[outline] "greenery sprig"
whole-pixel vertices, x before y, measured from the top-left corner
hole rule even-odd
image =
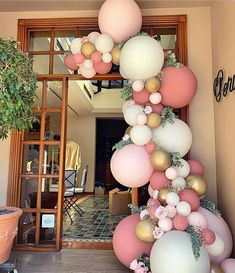
[[[196,259],[197,261],[200,256],[200,249],[202,245],[203,239],[202,240],[202,235],[199,229],[194,227],[190,225],[189,225],[187,229],[187,233],[191,236],[192,248],[195,259]]]
[[[174,113],[172,108],[170,107],[165,107],[162,112],[161,115],[161,125],[164,127],[166,124],[168,122],[172,124],[175,122],[175,113]]]
[[[182,159],[179,152],[173,152],[171,153],[172,161],[172,165],[176,167],[181,167],[183,166],[180,160]]]
[[[133,143],[130,138],[126,140],[121,140],[112,147],[112,150],[118,150],[129,144],[132,144]]]
[[[178,62],[177,61],[175,53],[171,51],[168,51],[165,57],[164,67],[174,67],[179,68],[183,66],[184,65]]]
[[[126,101],[127,101],[133,98],[133,92],[131,84],[128,84],[128,85],[124,87],[121,91],[121,98],[125,100]]]
[[[19,130],[30,128],[35,119],[32,112],[33,105],[36,94],[36,76],[33,71],[33,60],[28,54],[23,52],[18,49],[18,42],[12,39],[6,39],[0,38],[0,140],[6,139],[10,131],[14,129]]]
[[[144,210],[145,208],[146,210],[146,206],[140,206],[140,207],[136,205],[132,204],[129,204],[128,207],[130,208],[131,212],[131,214],[137,214]]]
[[[210,200],[206,198],[204,198],[200,200],[200,206],[208,210],[214,214],[218,216],[221,216],[221,212],[218,209],[215,203]]]

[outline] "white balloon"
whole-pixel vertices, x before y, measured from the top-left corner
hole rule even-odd
[[[166,197],[166,202],[168,205],[172,205],[175,206],[179,203],[180,199],[178,194],[174,192],[169,192]]]
[[[172,180],[172,186],[177,189],[184,189],[186,186],[186,182],[184,178],[182,177],[177,177],[176,179]]]
[[[163,126],[162,125],[154,129],[153,130],[153,138],[159,146],[165,149],[169,152],[179,152],[181,156],[182,157],[186,155],[190,148],[192,144],[192,134],[190,129],[186,123],[181,120],[176,118],[173,124],[168,122]]]
[[[178,175],[179,176],[180,176],[184,178],[188,176],[190,172],[190,167],[187,161],[183,159],[180,160],[180,161],[182,165],[178,167],[176,167]]]
[[[87,69],[89,70],[93,68],[93,64],[92,60],[88,59],[87,59],[83,62],[83,66]]]
[[[113,40],[110,35],[106,34],[101,34],[96,38],[95,42],[95,46],[98,51],[102,53],[106,53],[111,51],[114,45],[114,44]]]
[[[123,103],[122,110],[123,115],[125,111],[126,111],[127,107],[135,104],[135,102],[132,98],[131,100],[126,101]]]
[[[190,235],[185,232],[181,231],[170,231],[155,242],[151,251],[150,259],[151,271],[153,273],[210,273],[210,262],[208,254],[205,248],[202,246],[200,250],[200,256],[197,261],[193,254],[192,245]]]
[[[151,130],[148,126],[144,125],[136,125],[131,129],[130,133],[130,137],[133,143],[137,145],[145,145],[151,140],[152,134]]]
[[[88,38],[91,43],[95,44],[96,39],[97,39],[100,34],[99,32],[92,32],[88,34]]]
[[[164,61],[164,53],[162,48],[156,40],[151,37],[147,36],[137,36],[128,40],[121,50],[120,63],[120,71],[123,77],[127,79],[136,80],[145,80],[158,75],[163,65]]]
[[[179,215],[186,216],[186,217],[190,214],[191,210],[191,207],[189,203],[185,201],[182,201],[178,203],[176,207],[177,211]]]
[[[81,53],[81,48],[82,44],[81,42],[81,38],[76,38],[71,42],[70,49],[72,53],[72,54],[76,55],[75,54]]]
[[[110,63],[112,60],[112,55],[109,53],[105,53],[102,55],[102,59],[104,63]]]
[[[124,113],[124,118],[127,123],[132,126],[137,125],[137,116],[142,113],[143,113],[143,110],[141,106],[135,104],[135,105],[128,106]]]
[[[224,246],[225,247],[223,239],[216,233],[215,232],[215,236],[216,238],[214,243],[210,245],[205,245],[205,247],[207,250],[210,256],[218,256],[222,254],[224,250]]]

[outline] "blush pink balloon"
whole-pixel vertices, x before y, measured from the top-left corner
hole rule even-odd
[[[151,105],[153,112],[154,112],[160,115],[162,111],[164,108],[165,107],[161,104],[151,104]]]
[[[223,252],[221,255],[214,257],[216,256],[210,256],[211,260],[215,263],[220,263],[231,256],[233,244],[233,241],[231,232],[228,226],[222,217],[214,214],[208,210],[200,207],[198,211],[204,215],[208,222],[208,227],[221,237],[224,242],[225,247]]]
[[[98,20],[99,27],[102,33],[105,33],[110,35],[117,44],[122,41],[126,41],[130,36],[133,36],[139,32],[142,26],[142,15],[140,10],[138,6],[134,0],[106,0],[99,11]]]
[[[183,231],[187,229],[188,225],[188,221],[187,217],[180,215],[176,215],[173,219],[173,225],[176,230],[178,230]]]
[[[155,214],[156,210],[159,206],[153,205],[155,206],[152,206],[148,208],[149,212],[149,216],[151,220],[155,221],[159,220],[158,219]]]
[[[139,240],[136,235],[136,226],[140,221],[140,215],[138,214],[134,214],[129,216],[128,216],[121,221],[116,228],[116,229],[113,236],[113,248],[116,255],[122,264],[129,268],[131,262],[138,257],[145,253],[149,256],[153,244],[147,243],[145,243]]]
[[[71,54],[69,55],[64,56],[64,65],[69,69],[73,71],[78,69],[77,63],[76,65],[74,58],[74,55]]]
[[[96,70],[95,72],[94,68],[89,69],[85,68],[82,64],[82,66],[80,66],[79,71],[82,76],[88,79],[93,78],[96,74]]]
[[[192,211],[196,211],[199,207],[200,205],[200,201],[198,196],[197,193],[192,190],[188,189],[185,189],[179,192],[180,201],[185,201],[189,203],[191,207]]]
[[[133,98],[136,103],[141,104],[145,104],[149,102],[150,93],[145,89],[141,90],[143,91],[137,92],[133,92]]]
[[[102,74],[107,74],[112,68],[112,62],[108,63],[103,63],[105,62],[101,61],[97,63],[94,63],[94,68],[97,73]]]
[[[140,80],[136,80],[132,83],[132,87],[133,91],[138,92],[142,91],[144,88],[144,82]]]
[[[114,153],[111,159],[111,170],[114,177],[119,183],[127,187],[140,187],[148,183],[151,176],[153,172],[153,168],[151,164],[149,159],[149,155],[143,146],[133,144],[129,144],[118,150]]]
[[[172,167],[169,167],[165,172],[165,176],[168,178],[166,179],[173,180],[176,178],[177,178],[178,174],[176,168]]]
[[[146,150],[148,154],[150,154],[156,149],[156,145],[155,145],[154,141],[151,140],[151,141],[146,144],[145,147]]]
[[[102,58],[102,54],[98,51],[94,51],[96,52],[93,52],[91,56],[91,61],[92,59],[93,63],[97,63],[101,62]]]
[[[151,176],[150,181],[150,183],[151,187],[155,190],[159,190],[170,184],[170,180],[166,177],[164,172],[156,171],[155,170]]]
[[[231,259],[228,259],[224,260],[221,264],[222,269],[223,267],[224,273],[234,273],[235,271],[235,259],[229,258]]]
[[[187,218],[190,225],[197,227],[199,227],[201,229],[206,229],[208,227],[208,223],[206,217],[205,219],[204,215],[197,211],[193,212],[191,212]]]
[[[162,97],[160,93],[158,92],[151,94],[149,98],[149,100],[152,104],[156,105],[154,104],[159,104],[161,101]]]
[[[202,232],[203,243],[206,245],[210,245],[214,243],[216,238],[215,233],[210,229],[204,229]]]
[[[82,64],[85,60],[85,56],[84,58],[83,54],[79,53],[74,55],[73,56],[74,62],[78,65]]]
[[[162,82],[161,81],[161,86],[159,92],[161,93],[162,97],[161,103],[165,106],[169,106],[173,108],[181,108],[189,104],[195,95],[197,90],[197,81],[196,77],[192,71],[186,66],[183,66],[179,68],[173,67],[167,67],[162,70],[164,74],[164,78]]]
[[[137,120],[137,124],[140,125],[145,125],[147,121],[147,117],[146,114],[142,113],[138,115],[136,119]]]
[[[190,167],[190,174],[202,176],[204,176],[204,166],[201,164],[202,163],[196,160],[189,160],[187,161]]]

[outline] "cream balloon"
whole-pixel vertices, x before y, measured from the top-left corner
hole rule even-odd
[[[70,49],[72,53],[72,54],[76,55],[75,54],[81,53],[81,48],[82,44],[81,42],[81,38],[76,38],[71,42]]]
[[[184,189],[186,186],[186,182],[184,178],[182,177],[178,177],[173,180],[172,181],[172,186],[177,189]]]
[[[150,257],[151,271],[153,273],[193,273],[210,273],[210,262],[208,254],[206,250],[203,246],[200,249],[200,256],[197,261],[193,255],[191,239],[190,235],[185,232],[181,231],[170,231],[167,233],[154,243],[151,253]]]
[[[95,44],[96,39],[97,39],[100,34],[99,32],[92,32],[88,34],[88,38],[91,43]]]
[[[178,175],[179,176],[184,178],[188,176],[190,172],[190,167],[187,161],[183,159],[180,160],[181,166],[177,167],[175,167],[177,171]]]
[[[164,53],[162,48],[156,40],[151,37],[147,36],[137,36],[128,40],[121,50],[120,65],[120,72],[124,78],[134,80],[145,80],[157,75],[160,71],[163,65],[164,59]]]
[[[138,125],[137,124],[137,116],[142,113],[143,113],[143,110],[141,106],[137,105],[130,105],[132,106],[128,106],[124,113],[124,118],[127,123],[132,126]]]
[[[181,120],[176,118],[173,124],[168,122],[163,126],[162,125],[157,128],[153,129],[153,140],[161,147],[165,149],[170,153],[175,152],[179,152],[181,157],[185,156],[188,152],[192,144],[192,134],[190,129],[186,123]]]
[[[214,243],[210,245],[205,245],[205,247],[207,250],[209,255],[212,256],[217,256],[222,254],[224,250],[224,246],[225,247],[223,239],[216,233],[215,234],[216,238]]]
[[[113,48],[114,44],[113,40],[111,36],[107,34],[101,34],[96,38],[95,42],[95,46],[98,51],[102,53],[104,53],[111,52],[112,48]]]
[[[122,108],[122,112],[124,115],[124,113],[128,107],[135,104],[135,101],[132,99],[129,100],[124,102]]]
[[[104,63],[110,63],[112,60],[112,55],[111,54],[107,52],[108,53],[104,53],[102,56],[102,59]]]
[[[130,133],[130,137],[133,143],[137,145],[145,145],[151,140],[152,134],[151,130],[148,126],[144,125],[136,125],[131,129]]]

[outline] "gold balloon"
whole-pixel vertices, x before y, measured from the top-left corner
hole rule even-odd
[[[153,77],[151,78],[147,80],[146,80],[145,84],[145,88],[148,92],[153,93],[159,91],[161,83],[159,79],[155,77]]]
[[[121,50],[119,46],[118,45],[114,47],[113,48],[111,52],[112,57],[112,61],[115,65],[119,65],[120,64],[120,60]]]
[[[150,113],[147,118],[147,122],[146,125],[150,128],[152,129],[155,128],[159,127],[161,123],[161,118],[159,114],[155,113]]]
[[[89,42],[86,42],[82,44],[81,48],[81,52],[84,56],[85,58],[90,59],[93,52],[94,53],[96,50],[95,45],[93,43]]]
[[[137,224],[136,229],[136,234],[138,238],[142,241],[147,243],[151,243],[155,242],[155,239],[153,235],[153,232],[155,228],[154,222],[149,219],[144,219],[146,220],[142,220]]]
[[[170,153],[162,149],[158,149],[151,153],[150,157],[150,161],[154,169],[158,171],[164,171],[171,166],[172,160]]]
[[[210,268],[210,273],[225,273],[221,266],[212,262],[211,261]]]
[[[207,189],[207,184],[203,177],[202,176],[194,175],[189,175],[186,179],[186,181],[190,188],[196,192],[199,196],[203,196],[206,193]]]
[[[170,189],[166,187],[162,188],[159,192],[158,197],[159,202],[163,205],[167,205],[166,201],[166,197],[167,195],[170,191]]]
[[[131,126],[130,126],[126,129],[125,134],[131,135],[130,134],[130,132],[133,127]]]

